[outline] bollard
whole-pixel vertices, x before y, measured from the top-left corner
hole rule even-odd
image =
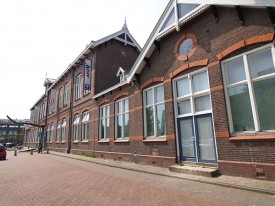
[[[47,147],[47,154],[49,154],[49,149]]]
[[[14,156],[17,156],[17,149],[15,149],[14,152]]]
[[[33,150],[31,148],[30,153],[32,156],[33,154]]]

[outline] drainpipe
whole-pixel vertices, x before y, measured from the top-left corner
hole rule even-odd
[[[75,69],[73,66],[71,69],[71,88],[70,103],[69,124],[68,139],[68,143],[67,154],[70,154],[71,147],[72,131],[72,124],[73,108],[73,99],[74,85],[74,81]]]
[[[45,141],[47,138],[47,133],[45,133],[45,127],[47,127],[48,115],[49,106],[49,102],[50,90],[49,90],[45,93],[47,93],[47,97],[46,110],[45,123],[43,127],[42,126],[42,130],[41,134],[42,132],[42,138],[41,136],[42,142],[42,147],[44,150],[45,146]]]

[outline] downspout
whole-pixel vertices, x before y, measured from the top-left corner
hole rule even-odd
[[[47,127],[48,115],[49,106],[49,102],[50,90],[48,90],[47,93],[46,110],[45,123],[43,127],[42,128],[42,139],[41,137],[42,141],[42,147],[44,150],[45,146],[45,140],[47,140],[47,133],[45,133],[45,127]]]
[[[69,124],[68,139],[68,143],[67,154],[70,154],[71,147],[72,131],[72,124],[73,108],[73,99],[74,85],[74,81],[75,69],[76,68],[72,67],[71,74],[71,90],[70,94],[71,92],[70,99],[70,107],[69,120]]]

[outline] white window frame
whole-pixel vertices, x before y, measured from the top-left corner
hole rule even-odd
[[[143,109],[144,115],[144,129],[145,137],[146,139],[159,138],[166,138],[166,134],[161,136],[157,136],[157,120],[156,107],[159,105],[163,104],[164,106],[164,111],[166,111],[165,106],[165,91],[164,94],[164,100],[161,102],[156,103],[155,101],[156,93],[156,88],[160,87],[161,85],[163,88],[163,92],[165,89],[164,84],[160,84],[153,86],[147,89],[143,90],[143,99],[144,111]],[[154,135],[152,136],[148,136],[147,133],[147,125],[146,112],[146,108],[150,108],[148,107],[153,107],[154,125]],[[151,105],[146,105],[146,92],[150,90],[152,90],[153,96],[153,100]],[[165,129],[166,127],[166,123],[168,122],[165,122]]]
[[[268,44],[252,50],[222,61],[221,65],[222,67],[222,71],[224,83],[225,98],[226,100],[228,116],[230,133],[238,132],[243,133],[251,133],[260,132],[261,130],[259,117],[257,108],[256,99],[253,86],[253,82],[255,82],[267,79],[275,78],[275,73],[261,76],[254,79],[252,79],[251,70],[248,64],[248,60],[247,56],[253,54],[266,50],[270,49],[271,51],[274,67],[275,65],[275,53],[274,44]],[[242,84],[247,84],[248,86],[249,95],[251,104],[253,120],[254,121],[255,131],[234,131],[233,121],[228,91],[228,88],[233,87],[240,85],[244,85]],[[242,58],[244,63],[246,80],[229,85],[227,85],[227,78],[226,69],[224,65],[227,63]],[[274,130],[267,130],[267,132],[271,131],[274,132]]]
[[[65,142],[66,127],[66,119],[64,119],[66,118],[62,119],[61,132],[61,141],[64,142]]]
[[[77,100],[81,98],[81,74],[80,74],[76,77],[75,88],[75,100]]]
[[[125,126],[124,117],[127,114],[129,114],[129,98],[127,97],[122,99],[121,99],[115,102],[115,131],[116,139],[127,139],[130,137],[128,136],[124,136],[125,134],[124,129],[125,131],[124,124]],[[117,118],[120,114],[122,117],[122,137],[118,138],[117,135],[118,134],[117,127],[118,125]],[[128,111],[124,111],[125,105],[125,101],[128,100],[127,103],[128,101]],[[121,102],[121,106],[120,111],[122,112],[118,113],[118,109],[117,108],[120,102]]]
[[[174,105],[175,117],[177,118],[193,116],[199,115],[212,113],[212,101],[211,97],[210,86],[208,70],[207,68],[203,68],[203,69],[198,70],[182,76],[173,79],[173,89],[174,101]],[[193,90],[192,79],[193,76],[205,72],[206,72],[208,77],[208,82],[209,88],[198,92],[194,92]],[[195,98],[206,96],[210,95],[210,104],[211,108],[208,110],[201,111],[197,112],[195,110]],[[180,80],[188,78],[186,79],[188,79],[190,91],[190,94],[185,95],[180,97],[177,97],[177,82]],[[178,102],[183,101],[185,100],[190,100],[191,110],[191,112],[189,113],[183,114],[179,114],[178,107]]]
[[[57,121],[56,134],[56,142],[59,142],[60,141],[61,133],[61,121],[59,120]]]
[[[76,114],[74,118],[73,127],[73,134],[74,142],[78,142],[79,140],[79,129],[80,119],[80,115],[78,114]]]
[[[63,105],[66,105],[68,101],[68,84],[67,82],[64,86],[64,90],[63,101]]]
[[[99,118],[100,123],[99,126],[100,124],[99,131],[99,140],[106,140],[110,138],[108,137],[107,136],[107,120],[109,120],[109,135],[110,133],[110,105],[108,104],[106,105],[104,105],[100,107],[100,120]],[[101,128],[102,124],[102,120],[104,121],[105,125],[104,130],[104,134],[102,134]],[[103,117],[102,115],[103,112]]]
[[[83,111],[82,118],[82,131],[81,140],[84,141],[88,141],[89,129],[88,130],[89,126],[89,111],[85,111],[84,113]]]

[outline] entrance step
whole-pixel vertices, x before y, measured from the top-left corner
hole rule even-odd
[[[173,172],[189,174],[202,176],[207,177],[215,177],[219,175],[218,170],[218,168],[214,166],[210,165],[203,165],[189,164],[185,164],[181,166],[179,165],[174,165],[169,167],[169,171]]]

